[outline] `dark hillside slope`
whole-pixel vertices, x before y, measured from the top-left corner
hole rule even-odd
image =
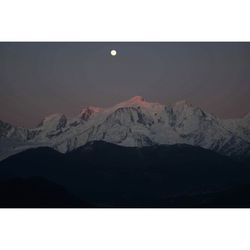
[[[90,143],[66,154],[62,154],[50,148],[43,148],[31,149],[11,157],[5,160],[0,163],[0,175],[2,180],[17,178],[27,178],[40,177],[64,187],[68,192],[89,204],[99,207],[167,207],[174,206],[176,200],[180,207],[189,206],[188,201],[194,206],[199,206],[200,197],[196,202],[192,203],[190,198],[186,201],[186,197],[197,197],[203,196],[209,193],[216,193],[220,192],[250,183],[250,167],[246,164],[240,163],[229,158],[202,148],[185,145],[174,145],[170,146],[164,145],[139,148],[123,147],[100,141]],[[183,197],[184,203],[173,197]]]

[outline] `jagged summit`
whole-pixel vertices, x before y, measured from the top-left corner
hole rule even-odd
[[[193,106],[192,103],[188,102],[190,101],[185,100],[181,100],[176,102],[175,101],[174,106],[179,107],[192,107]]]
[[[42,126],[46,126],[48,124],[52,124],[57,123],[61,120],[67,120],[67,119],[65,115],[60,113],[55,113],[50,115],[49,115],[44,118],[38,125],[38,127]]]
[[[135,96],[133,97],[126,101],[126,102],[133,103],[138,103],[145,102],[145,98],[141,96]]]
[[[68,152],[82,146],[91,141],[103,141],[123,146],[140,147],[157,144],[186,144],[203,147],[226,155],[243,155],[250,156],[250,130],[249,115],[241,119],[226,120],[220,119],[208,113],[184,100],[168,105],[161,104],[156,102],[148,102],[141,96],[134,96],[134,97],[108,108],[103,109],[98,107],[92,106],[85,107],[78,116],[68,118],[61,114],[54,114],[45,118],[41,126],[33,129],[23,129],[9,125],[4,123],[0,123],[0,159],[28,148],[40,146],[49,146],[63,153]]]
[[[53,132],[57,130],[60,130],[66,126],[68,118],[63,114],[57,113],[48,116],[43,119],[43,120],[37,127],[40,131],[39,133],[51,134],[53,130]],[[32,136],[33,138],[33,135]]]
[[[93,114],[103,111],[103,109],[98,107],[93,106],[89,106],[87,107],[82,109],[82,111],[81,111],[79,116],[80,118],[81,119],[85,121],[87,121]]]
[[[99,107],[93,106],[86,106],[88,107],[84,107],[81,112],[81,113],[87,111],[85,110],[90,110],[94,112],[99,112],[103,110],[104,109]]]
[[[44,118],[43,120],[44,122],[48,122],[52,120],[59,119],[63,116],[65,115],[60,113],[59,113],[56,113],[49,115]]]
[[[142,96],[136,95],[111,107],[107,108],[103,108],[95,106],[87,106],[83,108],[82,109],[79,115],[80,117],[84,116],[85,118],[86,114],[88,116],[91,114],[97,113],[101,113],[104,111],[110,111],[118,109],[116,108],[129,107],[142,107],[142,108],[151,110],[152,109],[155,111],[160,111],[166,106],[163,104],[161,104],[157,102],[152,102],[146,101],[146,99]],[[193,107],[193,106],[189,101],[185,100],[181,100],[169,105],[171,107]]]
[[[81,116],[86,113],[95,113],[103,111],[103,108],[98,107],[94,106],[88,106],[86,107],[85,107],[81,110],[80,115]]]
[[[147,103],[143,97],[141,96],[135,96],[125,101],[123,101],[120,103],[119,103],[113,107],[125,107],[137,105],[142,106],[140,105],[145,105]]]

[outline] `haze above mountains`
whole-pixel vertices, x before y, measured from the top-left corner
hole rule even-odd
[[[11,155],[21,152],[29,148],[44,147],[44,146],[53,148],[58,151],[64,153],[69,152],[91,141],[104,141],[122,146],[135,147],[140,147],[167,144],[165,145],[182,144],[186,144],[200,147],[211,150],[224,155],[240,158],[250,157],[250,113],[240,119],[221,119],[185,101],[181,101],[171,105],[166,105],[148,102],[141,96],[135,96],[128,100],[109,108],[102,108],[91,106],[86,107],[76,117],[68,118],[62,114],[53,114],[47,117],[35,128],[30,129],[17,127],[0,120],[0,160],[4,159]]]

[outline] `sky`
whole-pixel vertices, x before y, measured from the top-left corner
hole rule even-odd
[[[78,114],[84,106],[90,106],[109,107],[137,95],[143,96],[147,101],[168,104],[182,100],[186,100],[208,112],[212,113],[222,118],[234,118],[241,117],[250,112],[250,43],[175,43],[133,42],[125,43],[109,42],[87,43],[0,43],[0,120],[19,126],[34,127],[47,115],[55,113],[62,113],[70,117]],[[110,52],[114,48],[117,52],[117,56],[111,56]]]

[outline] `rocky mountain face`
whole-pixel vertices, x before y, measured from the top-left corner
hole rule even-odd
[[[178,144],[187,144],[204,148],[229,156],[240,157],[250,157],[250,114],[241,119],[230,119],[226,120],[220,119],[211,114],[205,112],[201,109],[193,106],[185,101],[178,102],[172,105],[164,105],[157,103],[152,103],[145,101],[143,97],[136,96],[126,101],[118,104],[112,107],[104,109],[90,106],[83,109],[78,116],[68,119],[64,114],[56,114],[46,117],[36,128],[28,129],[15,127],[5,122],[0,122],[0,159],[3,159],[11,155],[29,148],[44,146],[51,147],[63,153],[71,151],[91,141],[104,141],[124,146],[135,147],[141,147],[159,144],[165,144],[169,145]]]

